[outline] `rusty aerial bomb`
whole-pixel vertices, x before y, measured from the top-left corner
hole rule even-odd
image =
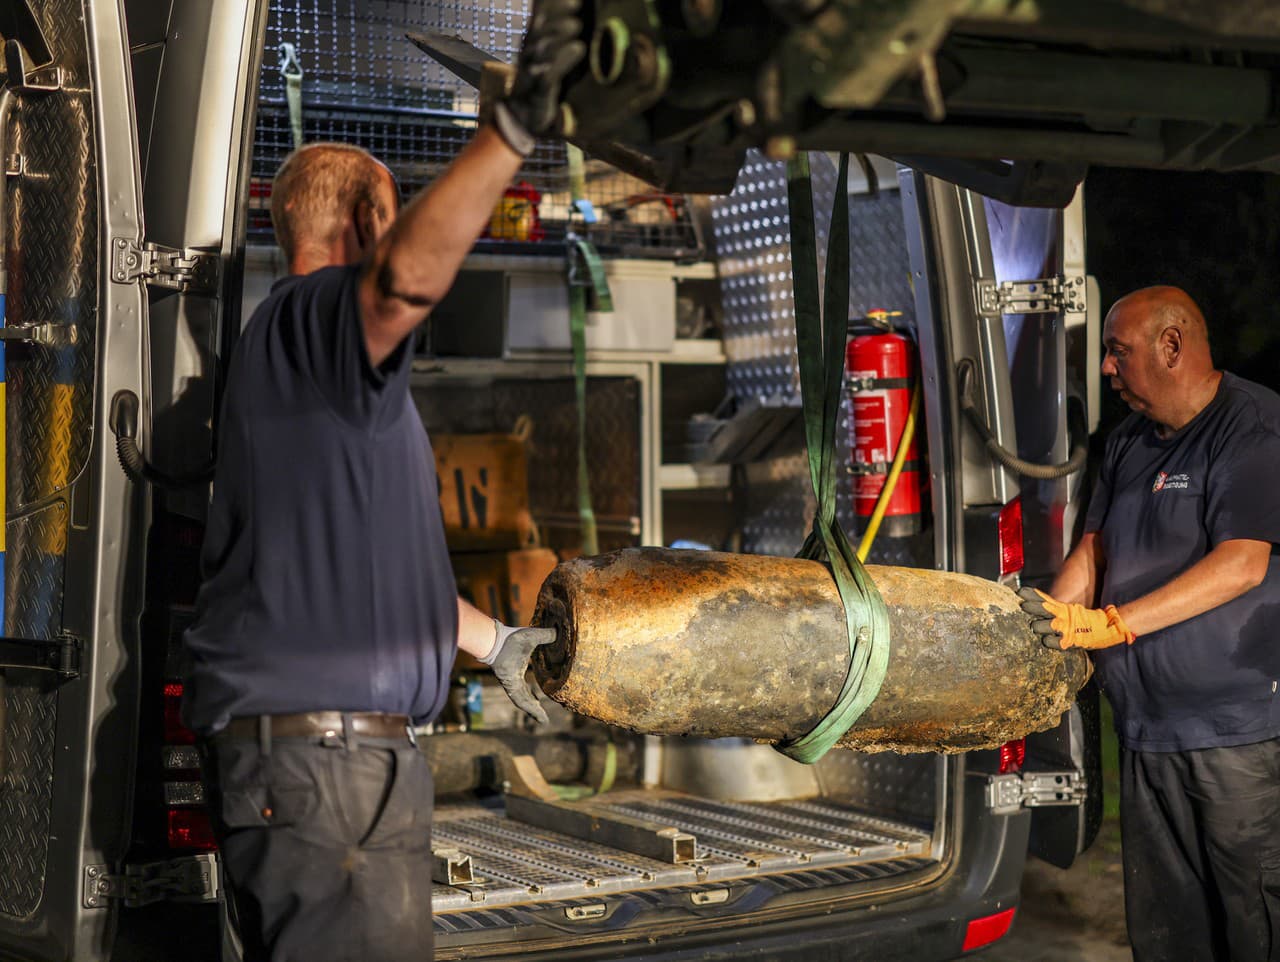
[[[849,655],[844,609],[827,567],[809,560],[658,548],[630,548],[558,565],[542,586],[533,623],[558,630],[558,640],[535,653],[534,670],[545,694],[574,711],[617,727],[647,734],[750,738],[775,743],[807,733],[835,704],[847,671]],[[838,745],[863,751],[958,752],[991,747],[1055,725],[1090,675],[1090,663],[1082,651],[1054,651],[1041,645],[1012,588],[965,574],[901,567],[867,566],[886,604],[892,637],[888,669],[878,696]]]

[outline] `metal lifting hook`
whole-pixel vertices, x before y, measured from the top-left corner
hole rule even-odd
[[[293,77],[300,78],[303,74],[303,70],[297,56],[296,47],[290,42],[281,42],[278,46],[277,51],[281,60],[279,68],[280,74],[287,79]]]

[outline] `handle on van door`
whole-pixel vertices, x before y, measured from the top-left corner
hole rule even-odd
[[[1072,417],[1075,397],[1068,400],[1068,426],[1074,438],[1071,453],[1067,461],[1057,464],[1036,464],[1022,459],[1002,446],[979,414],[973,397],[976,378],[976,363],[970,358],[962,358],[957,365],[958,392],[960,408],[981,439],[991,456],[1009,470],[1026,477],[1039,480],[1052,480],[1068,476],[1083,468],[1087,458],[1087,439],[1082,425],[1072,425],[1077,418]]]
[[[148,483],[161,487],[171,489],[194,486],[211,482],[214,476],[216,463],[212,460],[194,471],[183,474],[171,474],[161,471],[145,460],[137,441],[140,402],[136,394],[126,389],[118,391],[112,399],[109,422],[112,431],[116,438],[117,456],[123,471],[135,483]]]

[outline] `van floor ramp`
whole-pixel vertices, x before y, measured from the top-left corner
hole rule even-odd
[[[433,849],[469,861],[469,875],[463,880],[438,877],[433,892],[433,911],[443,913],[652,888],[660,888],[897,859],[916,864],[929,853],[931,833],[907,823],[873,816],[829,799],[756,803],[718,801],[672,792],[636,789],[571,804],[576,812],[588,811],[606,823],[611,819],[669,826],[693,837],[692,858],[662,860],[595,840],[556,830],[554,806],[542,825],[516,820],[476,803],[448,804],[436,810],[433,828]]]

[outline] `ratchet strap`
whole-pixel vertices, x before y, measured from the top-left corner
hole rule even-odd
[[[303,143],[302,90],[303,70],[297,58],[295,47],[290,43],[284,42],[279,45],[278,51],[281,59],[279,70],[285,82],[285,91],[291,130],[293,149],[301,147]]]
[[[589,556],[599,554],[597,526],[592,505],[586,443],[586,349],[585,328],[587,310],[612,311],[612,300],[602,262],[593,245],[585,239],[570,232],[567,236],[568,248],[568,290],[570,302],[570,326],[578,426],[578,505],[583,553]]]
[[[566,235],[571,344],[572,348],[578,428],[578,505],[583,555],[591,556],[599,553],[598,532],[591,499],[590,478],[586,446],[586,344],[585,331],[587,311],[611,312],[614,308],[602,260],[591,241],[570,231]],[[572,205],[588,225],[596,221],[594,210],[585,196],[585,163],[582,151],[574,145],[566,144],[567,161]]]
[[[808,765],[817,761],[848,731],[878,694],[887,669],[890,642],[888,615],[883,601],[836,518],[836,430],[841,414],[841,396],[849,305],[849,272],[848,155],[841,155],[831,222],[825,277],[825,302],[819,301],[817,253],[811,180],[807,154],[801,153],[787,164],[794,299],[800,381],[810,476],[817,502],[814,524],[798,556],[828,563],[845,609],[850,652],[849,667],[837,701],[828,713],[806,734],[775,746],[783,753]]]

